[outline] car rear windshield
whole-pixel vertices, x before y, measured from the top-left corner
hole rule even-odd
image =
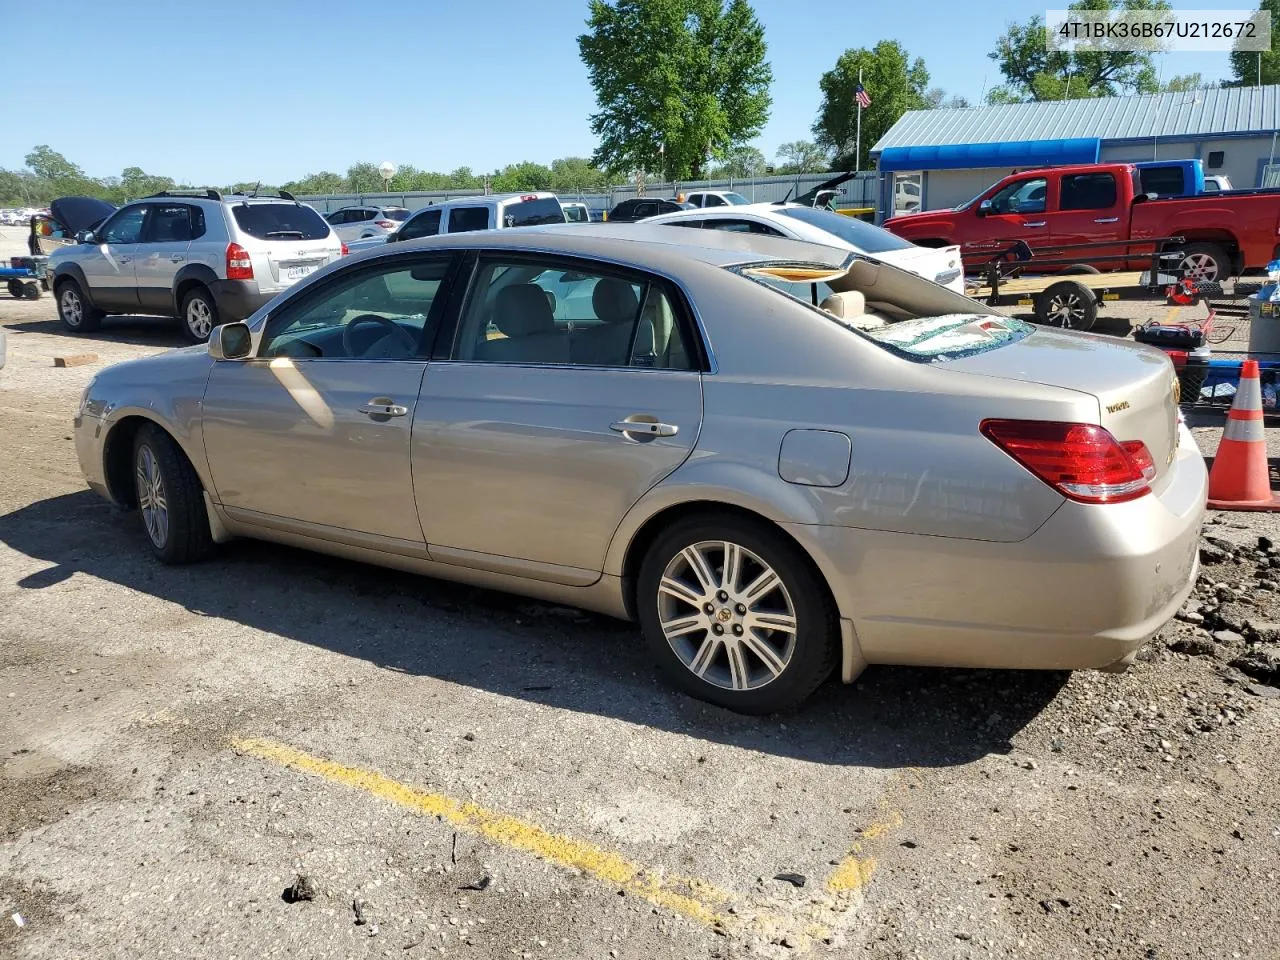
[[[558,200],[552,197],[547,197],[507,204],[503,210],[503,227],[527,226],[566,222],[565,214]]]
[[[830,233],[844,240],[863,252],[878,253],[913,248],[913,244],[873,224],[826,210],[797,206],[793,207],[779,207],[778,212]]]
[[[277,203],[239,203],[232,206],[233,215],[240,230],[256,239],[273,239],[316,240],[326,238],[330,232],[329,224],[311,207],[295,203],[281,202]]]
[[[382,212],[389,219],[397,221],[404,221],[409,216],[410,212],[407,208],[384,208]]]

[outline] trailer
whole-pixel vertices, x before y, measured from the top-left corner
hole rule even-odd
[[[966,282],[966,295],[992,306],[1031,306],[1039,323],[1084,331],[1093,327],[1100,306],[1112,301],[1153,298],[1167,299],[1183,278],[1174,270],[1162,267],[1164,261],[1179,262],[1183,251],[1169,248],[1169,244],[1183,244],[1182,237],[1048,246],[1034,251],[1021,239],[985,263],[981,276]],[[1151,246],[1150,254],[1131,252],[1125,258],[1150,257],[1148,270],[1101,272],[1088,261],[1093,259],[1114,263],[1116,247]],[[1028,275],[1027,270],[1050,269],[1053,273]],[[1050,259],[1039,255],[1048,250],[1056,255]],[[1110,256],[1098,256],[1103,250],[1110,251]]]
[[[10,296],[16,299],[38,300],[44,291],[49,289],[46,273],[48,256],[12,257],[8,267],[0,267],[0,280],[5,281]]]

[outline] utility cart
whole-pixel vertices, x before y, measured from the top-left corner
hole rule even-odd
[[[6,283],[8,293],[15,299],[39,299],[48,287],[46,272],[48,256],[22,256],[12,258],[8,267],[0,267],[0,280]]]

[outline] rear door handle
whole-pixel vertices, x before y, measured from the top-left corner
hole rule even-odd
[[[620,433],[654,437],[672,437],[678,434],[678,425],[656,422],[624,420],[610,424],[610,429]]]
[[[1046,225],[1046,221],[1040,221],[1038,222],[1024,222],[1022,225],[1029,228],[1043,227]]]
[[[372,417],[399,417],[407,415],[409,409],[402,405],[386,402],[372,402],[358,407],[358,411]]]
[[[1100,218],[1093,221],[1096,224],[1106,224],[1118,222],[1119,218],[1117,217],[1112,217],[1108,218]]]

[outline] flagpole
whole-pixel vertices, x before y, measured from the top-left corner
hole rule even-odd
[[[856,96],[855,98],[857,105],[856,131],[855,146],[855,173],[860,172],[860,142],[861,120],[862,107],[861,102]],[[859,68],[858,83],[860,87],[862,83],[862,67]]]

